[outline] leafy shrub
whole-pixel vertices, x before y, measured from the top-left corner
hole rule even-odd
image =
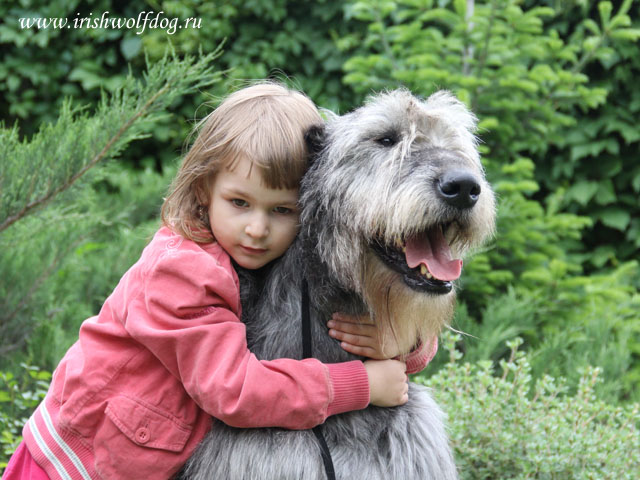
[[[52,370],[69,346],[76,340],[81,321],[97,313],[124,273],[137,259],[159,225],[159,212],[163,196],[176,169],[167,168],[161,176],[151,168],[135,173],[118,162],[112,162],[95,172],[94,189],[89,188],[80,196],[91,199],[91,206],[86,214],[64,215],[56,209],[49,209],[21,222],[17,229],[5,233],[6,241],[18,235],[5,264],[8,271],[23,271],[22,276],[14,281],[13,285],[23,281],[25,290],[35,281],[37,285],[29,299],[15,315],[5,323],[5,349],[15,345],[8,340],[27,337],[26,346],[9,350],[13,355],[3,357],[2,366],[26,361]],[[24,295],[21,289],[11,288],[5,300],[17,302]],[[29,232],[29,242],[18,241],[24,237],[24,232]],[[44,275],[40,271],[45,265],[51,265]],[[9,335],[8,327],[15,329],[15,334]],[[76,202],[75,210],[81,205]]]
[[[448,333],[443,336],[444,350],[449,352],[450,360],[443,368],[430,378],[419,376],[415,380],[431,388],[434,396],[448,414],[450,433],[461,478],[473,480],[484,479],[636,479],[640,470],[640,405],[613,406],[604,402],[595,394],[594,387],[600,380],[600,370],[595,368],[582,369],[578,389],[573,393],[569,393],[565,380],[546,375],[533,382],[529,357],[519,350],[521,339],[508,342],[509,358],[500,362],[500,370],[495,372],[491,361],[484,360],[474,363],[460,363],[462,354],[454,348],[459,336]]]
[[[485,300],[485,306],[479,316],[472,315],[465,303],[460,304],[453,324],[454,328],[468,334],[460,344],[470,362],[489,359],[496,361],[508,354],[503,343],[517,336],[523,337],[531,354],[529,359],[535,379],[545,374],[567,377],[569,385],[576,386],[580,378],[579,371],[590,365],[601,367],[603,381],[594,386],[598,395],[608,401],[623,399],[640,401],[638,357],[640,326],[637,313],[640,307],[640,297],[632,282],[638,270],[637,262],[630,262],[610,273],[585,276],[568,275],[561,262],[555,261],[551,270],[540,273],[545,279],[530,287],[511,286],[504,294],[494,295]],[[463,296],[469,299],[467,291]]]
[[[157,4],[167,15],[182,18],[192,17],[202,19],[202,29],[183,29],[171,37],[171,41],[179,51],[191,52],[200,47],[206,52],[214,48],[225,38],[225,51],[220,60],[220,66],[227,69],[231,86],[237,87],[237,83],[251,79],[259,79],[271,76],[288,77],[319,104],[327,108],[337,109],[354,104],[351,91],[342,85],[342,66],[348,56],[335,49],[334,40],[360,27],[359,23],[344,21],[342,2],[323,0],[312,2],[303,2],[288,0],[233,0],[220,3],[192,1],[180,2],[165,0]],[[167,39],[163,32],[156,30],[143,37],[142,44],[153,57],[164,50]],[[187,114],[192,115],[193,107]]]
[[[636,120],[640,114],[640,89],[629,87],[640,74],[640,59],[638,43],[640,36],[640,4],[636,1],[627,0],[613,4],[608,2],[560,2],[556,15],[547,18],[547,28],[557,30],[568,43],[586,45],[580,61],[591,83],[607,90],[607,101],[592,110],[576,109],[573,113],[576,120],[552,145],[546,155],[538,157],[536,177],[547,193],[563,188],[567,192],[562,199],[562,208],[574,213],[589,216],[594,223],[586,231],[582,239],[589,253],[585,258],[590,270],[605,265],[617,265],[617,261],[637,258],[640,247],[640,208],[637,199],[640,192],[640,167],[635,160],[640,150],[640,136]],[[532,5],[539,2],[528,1]]]
[[[0,371],[0,475],[6,466],[10,456],[16,449],[22,438],[22,428],[35,408],[45,396],[49,385],[51,374],[37,367],[24,364],[21,364],[18,376],[8,372]]]
[[[596,395],[594,387],[600,380],[598,368],[589,368],[582,370],[577,390],[571,394],[565,381],[546,375],[533,382],[529,357],[518,349],[522,340],[508,342],[509,358],[500,362],[500,372],[495,372],[491,361],[482,360],[474,363],[461,363],[462,354],[454,348],[460,336],[445,332],[439,357],[449,354],[449,361],[435,374],[428,378],[425,374],[414,375],[413,380],[430,387],[434,396],[448,414],[451,439],[462,479],[500,479],[635,479],[640,469],[640,405],[616,407],[606,403]],[[22,426],[45,395],[51,375],[39,368],[22,364],[19,376],[0,371],[0,470],[5,467],[9,457],[20,441]]]
[[[21,28],[19,18],[75,18],[77,14],[88,17],[90,13],[110,11],[111,16],[132,16],[145,9],[143,1],[129,8],[104,0],[81,2],[77,0],[19,0],[21,1],[0,3],[0,14],[4,21],[0,28],[0,40],[4,46],[1,55],[0,80],[2,100],[0,104],[0,117],[12,121],[21,119],[23,134],[30,135],[36,132],[41,124],[54,122],[65,98],[74,98],[82,104],[97,104],[100,100],[102,88],[113,93],[122,83],[128,75],[127,61],[130,57],[122,47],[126,30],[109,29],[47,28],[39,30],[35,28]],[[138,72],[145,68],[142,63]]]
[[[637,314],[639,273],[637,262],[623,263],[610,255],[619,245],[605,241],[596,250],[589,235],[602,219],[583,208],[574,208],[572,179],[581,186],[580,161],[563,159],[579,143],[569,143],[586,125],[580,122],[604,106],[612,84],[590,79],[591,66],[607,59],[622,68],[629,62],[615,56],[616,49],[632,49],[639,32],[631,27],[630,9],[639,5],[628,0],[614,11],[611,2],[599,2],[594,12],[577,9],[561,10],[563,2],[547,2],[549,6],[515,0],[479,2],[454,1],[373,0],[349,2],[347,14],[368,24],[366,32],[355,32],[337,42],[340,47],[354,53],[345,64],[345,82],[358,92],[403,85],[425,96],[442,87],[451,90],[470,106],[479,118],[480,147],[489,178],[499,199],[498,232],[494,243],[466,262],[460,298],[463,304],[454,327],[481,338],[465,338],[463,347],[472,359],[498,359],[504,354],[503,341],[521,334],[532,353],[533,372],[537,376],[550,369],[576,383],[578,370],[592,364],[603,367],[605,382],[596,386],[601,396],[639,399],[640,357],[640,318]],[[609,174],[618,176],[613,184],[622,189],[618,198],[638,198],[629,188],[629,172],[636,172],[635,155],[615,159],[621,166]],[[619,224],[623,231],[631,227],[631,219]],[[609,269],[593,274],[593,265]],[[628,258],[630,250],[626,247],[620,258]],[[619,214],[604,218],[612,224]]]
[[[138,167],[142,158],[153,160],[157,169],[171,163],[190,129],[189,120],[201,115],[200,105],[224,95],[244,81],[272,76],[289,79],[324,107],[337,109],[354,104],[353,93],[342,84],[342,65],[347,57],[335,48],[334,39],[357,27],[343,20],[342,3],[329,0],[298,2],[290,0],[265,0],[213,2],[164,0],[152,2],[137,0],[122,2],[111,0],[93,0],[87,3],[76,0],[21,0],[14,2],[0,2],[0,42],[3,46],[0,56],[0,116],[10,125],[19,120],[22,135],[34,134],[41,124],[54,121],[64,98],[72,98],[84,105],[98,105],[102,91],[113,92],[121,85],[130,70],[137,76],[145,70],[145,53],[152,62],[161,58],[170,42],[179,54],[193,54],[201,49],[206,53],[216,50],[221,41],[226,40],[224,54],[217,64],[221,70],[227,70],[225,81],[197,94],[174,103],[171,110],[177,113],[173,120],[159,121],[150,134],[152,138],[132,146],[124,155],[127,162]],[[170,35],[163,29],[147,29],[139,35],[135,29],[21,29],[19,19],[26,17],[58,18],[97,17],[109,11],[109,18],[137,18],[140,12],[162,12],[165,18],[192,19],[200,20],[200,28],[183,28]]]
[[[130,75],[112,95],[105,94],[93,115],[65,103],[56,122],[42,125],[39,131],[28,140],[20,140],[17,127],[0,129],[0,276],[4,279],[0,286],[0,352],[2,365],[18,360],[8,356],[9,351],[24,354],[24,346],[36,328],[55,320],[52,329],[63,332],[70,322],[57,314],[71,306],[73,313],[96,313],[94,292],[99,292],[100,305],[110,290],[94,289],[125,270],[104,270],[104,256],[101,261],[104,278],[94,279],[86,269],[89,265],[76,262],[76,270],[69,270],[75,256],[89,257],[108,243],[114,268],[123,251],[123,238],[117,238],[139,222],[146,221],[151,212],[156,219],[168,178],[148,170],[130,178],[131,171],[101,170],[103,164],[117,156],[133,141],[146,136],[160,118],[166,117],[166,107],[181,95],[208,86],[219,78],[212,65],[218,51],[197,58],[168,55],[151,65],[143,80]],[[43,341],[37,346],[42,353],[60,352]],[[72,303],[84,293],[89,293],[89,302]],[[39,357],[30,359],[40,365],[53,366]],[[111,290],[117,284],[117,279],[110,284]]]

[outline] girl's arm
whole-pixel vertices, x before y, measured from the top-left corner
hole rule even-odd
[[[238,318],[239,309],[238,286],[230,271],[203,252],[182,252],[162,258],[150,269],[138,300],[130,308],[125,325],[130,335],[155,354],[171,374],[178,378],[188,393],[204,411],[230,425],[237,427],[265,427],[276,426],[292,429],[308,429],[325,421],[329,415],[365,408],[370,402],[370,386],[369,375],[362,362],[357,361],[334,364],[323,364],[316,359],[259,361],[247,348],[245,326]],[[390,367],[404,374],[404,362],[397,362]],[[377,377],[386,378],[390,372],[378,370]],[[396,390],[402,387],[396,380]],[[397,405],[407,399],[399,399]]]

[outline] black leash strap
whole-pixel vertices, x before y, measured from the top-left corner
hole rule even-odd
[[[335,472],[334,467],[329,449],[325,439],[323,435],[322,430],[320,424],[312,429],[320,445],[322,454],[322,458],[327,476],[328,480],[336,480]]]
[[[306,279],[303,279],[302,284],[301,310],[302,328],[302,342],[303,352],[302,354],[304,359],[312,357],[312,340],[311,329],[310,306],[310,301],[308,289],[308,285]]]
[[[303,358],[308,358],[312,357],[312,346],[311,323],[308,286],[306,279],[303,279],[302,288],[301,309]],[[334,467],[329,448],[323,435],[321,425],[318,425],[312,429],[319,443],[321,450],[322,458],[327,476],[328,480],[336,480]]]

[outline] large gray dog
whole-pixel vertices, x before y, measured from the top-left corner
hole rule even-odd
[[[442,91],[422,101],[403,89],[372,97],[364,106],[348,114],[330,119],[324,128],[313,129],[308,135],[313,162],[303,181],[301,192],[301,232],[291,248],[272,268],[261,286],[243,277],[243,299],[250,349],[260,358],[301,358],[301,302],[303,278],[308,283],[314,356],[325,363],[353,360],[327,333],[326,323],[335,311],[357,314],[369,313],[376,323],[391,322],[392,332],[406,351],[419,344],[426,345],[451,318],[454,304],[453,282],[460,276],[461,256],[471,247],[477,246],[492,233],[494,225],[494,196],[484,177],[474,136],[475,118],[454,96]],[[331,417],[322,426],[338,479],[457,479],[456,469],[443,422],[444,415],[424,388],[411,384],[408,404],[392,408],[373,407]],[[235,429],[218,422],[189,461],[184,473],[187,478],[200,479],[294,480],[327,478],[318,441],[311,431],[289,431],[281,429]]]

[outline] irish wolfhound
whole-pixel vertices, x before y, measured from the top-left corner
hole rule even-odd
[[[335,311],[357,314],[370,313],[375,322],[391,322],[393,333],[407,351],[417,344],[426,345],[451,318],[454,304],[453,282],[460,276],[461,256],[471,247],[478,245],[491,234],[494,224],[494,196],[485,179],[476,146],[474,116],[450,94],[440,91],[423,102],[402,89],[372,97],[364,106],[348,114],[330,119],[325,126],[308,133],[313,161],[301,187],[301,232],[291,248],[272,268],[261,287],[242,275],[244,315],[251,350],[260,358],[301,358],[302,281],[308,285],[314,356],[325,363],[353,360],[327,333],[326,323]],[[453,479],[458,477],[443,422],[444,415],[424,388],[411,384],[408,404],[393,408],[374,407],[330,417],[322,427],[338,479]],[[290,480],[326,478],[318,440],[311,431],[289,431],[281,429],[235,429],[218,422],[185,467],[185,477],[195,479],[255,479]]]

